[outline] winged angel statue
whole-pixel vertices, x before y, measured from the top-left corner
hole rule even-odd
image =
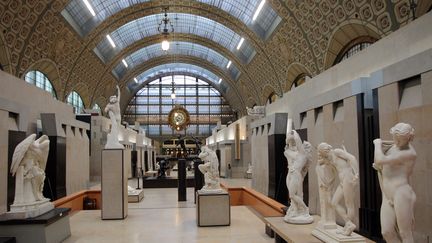
[[[45,134],[36,140],[36,134],[32,134],[20,143],[17,146],[13,154],[11,168],[11,173],[15,178],[15,196],[13,205],[25,205],[40,201],[49,200],[44,197],[42,193],[45,177],[45,169],[47,161],[49,149],[49,139]]]

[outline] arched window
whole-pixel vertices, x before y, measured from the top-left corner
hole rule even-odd
[[[82,112],[84,108],[83,101],[81,97],[77,92],[73,91],[68,95],[67,99],[67,103],[73,106],[74,108],[74,113],[77,114],[82,113]]]
[[[347,59],[361,51],[365,49],[371,45],[376,41],[376,39],[368,36],[364,36],[355,39],[347,44],[340,52],[337,57],[335,61],[334,65],[343,61]]]
[[[293,82],[291,86],[291,89],[289,90],[292,90],[297,87],[305,83],[306,82],[306,78],[310,78],[309,77],[307,74],[303,73],[299,75],[298,75]]]
[[[168,116],[175,104],[181,105],[190,113],[190,122],[185,131],[179,133],[190,135],[197,137],[207,137],[212,134],[212,130],[220,120],[224,124],[235,119],[230,105],[218,90],[206,81],[200,78],[189,75],[169,75],[152,81],[136,93],[129,103],[125,111],[124,120],[130,124],[134,124],[137,120],[151,138],[163,140],[179,134],[170,127],[168,121]],[[172,98],[173,89],[175,94],[175,99]]]
[[[50,81],[46,76],[46,75],[41,72],[36,70],[31,70],[33,71],[29,71],[25,76],[25,80],[26,82],[34,85],[41,89],[42,89],[52,94],[52,95],[56,100],[57,98],[57,96],[55,91]]]
[[[267,99],[267,104],[270,104],[277,100],[278,96],[277,97],[276,93],[272,92],[274,93],[271,93]]]

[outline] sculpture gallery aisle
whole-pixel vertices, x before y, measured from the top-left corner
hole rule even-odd
[[[173,188],[167,189],[145,189],[145,193],[144,200],[138,204],[129,203],[129,216],[124,220],[100,220],[100,210],[85,211],[81,211],[70,217],[71,227],[71,237],[66,240],[65,243],[78,242],[91,242],[95,243],[122,242],[193,242],[254,242],[258,243],[263,242],[274,242],[274,240],[267,236],[264,231],[264,224],[254,213],[244,206],[235,206],[231,208],[231,226],[223,227],[197,227],[196,222],[196,210],[193,200],[193,189],[188,187],[188,202],[177,202],[177,189]]]

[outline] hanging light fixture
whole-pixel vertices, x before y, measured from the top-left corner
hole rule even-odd
[[[171,92],[172,90],[171,95],[171,99],[175,100],[174,99],[176,98],[175,89],[174,76],[172,76],[172,85]]]
[[[174,28],[173,25],[167,15],[167,10],[169,9],[168,7],[164,7],[163,9],[164,13],[164,17],[159,24],[158,29],[158,31],[162,34],[163,38],[161,45],[163,51],[168,51],[170,47],[170,44],[168,40],[169,35],[170,31],[171,33],[174,32]]]

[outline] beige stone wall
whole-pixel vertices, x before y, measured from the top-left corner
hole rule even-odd
[[[80,191],[84,189],[88,188],[89,184],[90,170],[89,159],[89,139],[86,133],[86,130],[81,128],[68,126],[66,130],[66,191],[67,195]]]
[[[61,122],[57,124],[61,131],[62,124],[68,130],[75,126],[78,134],[81,128],[84,135],[88,125],[75,120],[75,115],[71,106],[56,100],[48,93],[38,88],[0,70],[0,165],[0,214],[6,211],[7,184],[6,181],[8,173],[7,167],[8,147],[8,130],[24,131],[29,135],[36,132],[37,122],[41,113],[55,113]],[[72,136],[72,131],[70,136],[66,137],[67,148],[66,155],[67,176],[66,180],[67,193],[69,194],[75,191],[85,189],[88,181],[88,170],[89,166],[88,151],[88,139],[86,135]],[[16,115],[16,119],[9,117],[12,113]]]
[[[268,147],[268,132],[267,125],[263,125],[253,129],[251,140],[252,160],[251,158],[253,168],[252,177],[252,188],[264,194],[264,195],[268,195],[269,175],[268,150],[267,145]]]
[[[17,122],[9,118],[9,112],[4,110],[0,109],[0,174],[1,172],[0,179],[0,214],[6,212],[7,208],[7,186],[8,172],[9,174],[8,167],[8,130],[18,131]]]
[[[357,111],[357,96],[352,96],[343,100],[343,107],[337,112],[342,112],[335,116],[334,105],[333,103],[327,104],[322,106],[322,112],[316,112],[314,109],[307,111],[306,126],[308,134],[308,141],[314,146],[313,155],[313,163],[309,169],[309,206],[311,214],[319,214],[320,212],[318,186],[317,176],[315,170],[317,158],[317,147],[320,143],[325,142],[329,144],[334,148],[343,148],[340,146],[344,145],[349,153],[353,154],[357,159],[359,154],[358,147]],[[355,193],[356,197],[355,201],[357,209],[360,207],[360,189],[358,187]],[[358,209],[356,211],[356,223],[358,226]],[[341,219],[338,219],[338,222],[342,223]]]
[[[391,136],[389,132],[390,128],[399,122],[403,122],[411,124],[415,130],[415,137],[412,143],[417,153],[417,159],[411,180],[411,183],[417,196],[417,200],[415,204],[415,242],[425,242],[432,237],[432,191],[430,187],[432,184],[432,152],[431,148],[432,142],[432,127],[431,123],[432,117],[432,71],[420,75],[420,87],[414,89],[410,96],[405,98],[410,98],[411,107],[401,107],[400,103],[399,86],[397,82],[379,88],[379,105],[380,127],[380,135],[382,139],[391,140]],[[420,104],[416,99],[420,97]]]

